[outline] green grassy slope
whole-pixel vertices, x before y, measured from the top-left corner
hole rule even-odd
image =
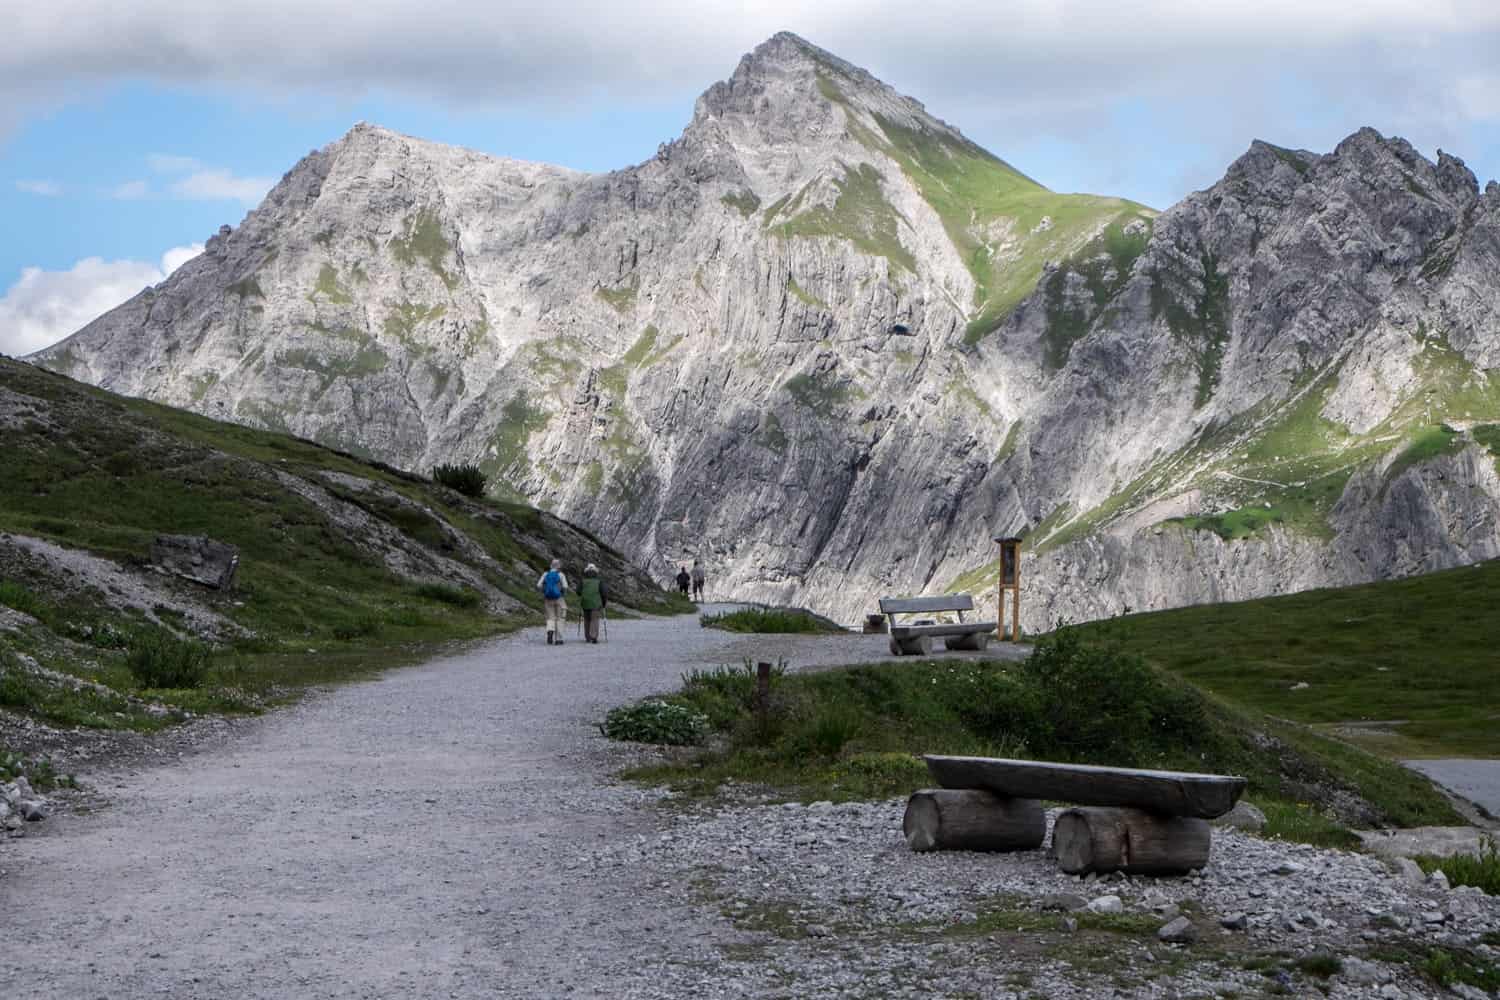
[[[1402,580],[1243,602],[1132,615],[1073,627],[1087,638],[1112,640],[1220,696],[1264,712],[1328,730],[1398,756],[1500,756],[1500,599],[1500,560],[1481,564]]]
[[[964,341],[972,345],[997,328],[1014,307],[1038,286],[1046,261],[1071,258],[1111,226],[1115,234],[1137,218],[1149,226],[1155,211],[1124,199],[1051,191],[976,144],[951,134],[916,129],[876,113],[873,128],[840,88],[836,66],[818,76],[821,96],[846,110],[851,134],[865,147],[894,161],[939,217],[948,236],[974,279],[975,291]],[[804,191],[780,200],[766,211],[766,225],[782,236],[842,236],[871,254],[887,256],[897,266],[912,270],[912,258],[897,236],[898,213],[885,199],[879,187],[884,180],[868,163],[855,168],[846,166],[846,177],[836,182],[841,194],[832,208],[801,209]],[[1125,270],[1140,248],[1135,247],[1125,262]]]
[[[153,728],[173,718],[145,711],[145,700],[197,711],[253,709],[303,688],[421,657],[442,641],[480,637],[539,619],[535,577],[554,555],[573,573],[592,560],[602,567],[619,602],[647,611],[691,611],[588,534],[544,513],[518,504],[473,500],[418,477],[279,434],[219,422],[144,401],[124,398],[0,357],[0,532],[40,540],[107,560],[107,566],[171,595],[174,605],[133,606],[76,582],[51,559],[38,558],[13,538],[0,537],[0,604],[38,619],[16,631],[0,631],[0,705],[53,723]],[[238,546],[241,559],[236,589],[223,594],[147,571],[153,538],[162,533],[203,535]],[[193,690],[147,692],[125,663],[137,638],[166,635],[213,644],[207,677]],[[45,668],[101,683],[104,690],[63,691],[17,669],[19,653]],[[220,625],[205,632],[183,607],[218,616]]]

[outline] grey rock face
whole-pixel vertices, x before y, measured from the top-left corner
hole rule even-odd
[[[702,557],[719,592],[754,601],[804,604],[853,622],[881,595],[957,589],[994,596],[994,536],[1029,529],[1023,625],[1376,579],[1500,555],[1500,491],[1489,424],[1500,420],[1500,230],[1500,187],[1484,190],[1456,157],[1427,161],[1404,142],[1363,129],[1326,156],[1254,143],[1219,183],[1161,214],[1119,199],[1050,193],[863,71],[790,35],[776,35],[701,96],[685,132],[640,166],[599,176],[480,155],[363,125],[299,163],[241,225],[210,238],[202,256],[35,360],[104,387],[307,437],[417,470],[450,461],[479,463],[500,486],[583,524],[664,578],[682,558]]]
[[[234,546],[201,536],[163,535],[154,539],[150,552],[151,565],[173,574],[218,590],[227,590],[233,587],[239,563],[238,549]]]

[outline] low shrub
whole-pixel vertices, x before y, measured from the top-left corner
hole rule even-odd
[[[739,633],[780,634],[801,634],[834,633],[844,631],[835,623],[803,609],[769,609],[750,608],[721,614],[700,616],[700,626]]]
[[[366,615],[349,622],[345,622],[335,626],[332,631],[335,638],[342,641],[348,641],[380,634],[383,624],[381,619]]]
[[[34,593],[19,583],[11,580],[0,579],[0,604],[15,610],[34,616],[39,616],[42,609],[41,601]]]
[[[413,589],[416,596],[462,608],[478,608],[483,602],[483,595],[469,588],[438,583],[424,583]]]
[[[484,496],[486,488],[486,478],[477,466],[471,465],[444,464],[433,467],[432,477],[435,482],[468,496],[478,498]]]
[[[1436,870],[1442,870],[1452,886],[1466,885],[1476,887],[1493,896],[1500,896],[1500,848],[1493,839],[1485,838],[1477,854],[1457,854],[1446,857],[1423,855],[1414,859],[1424,872],[1430,874]]]
[[[132,675],[143,688],[168,689],[192,689],[201,685],[211,664],[211,650],[204,643],[180,639],[165,630],[152,630],[137,634],[131,641],[126,654],[126,665]]]
[[[709,730],[707,717],[683,705],[654,699],[649,699],[634,705],[620,707],[610,711],[600,728],[603,735],[613,739],[635,742],[681,746],[700,744]]]
[[[50,761],[43,758],[30,758],[16,752],[0,750],[0,783],[12,781],[17,777],[26,777],[30,786],[39,791],[47,791],[57,788],[78,787],[73,776],[59,773]]]

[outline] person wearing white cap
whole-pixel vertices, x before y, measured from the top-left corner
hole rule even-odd
[[[584,629],[587,642],[598,644],[599,624],[607,606],[608,596],[607,589],[599,574],[597,566],[591,563],[585,569],[579,589],[580,601],[584,616]]]

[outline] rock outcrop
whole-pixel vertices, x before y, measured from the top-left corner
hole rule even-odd
[[[1430,163],[1404,142],[1363,129],[1326,156],[1255,142],[1219,183],[1161,214],[1122,199],[1052,193],[863,71],[785,33],[766,42],[699,99],[689,127],[645,164],[600,176],[486,156],[363,126],[300,162],[240,226],[209,239],[204,255],[35,360],[104,387],[314,439],[412,469],[474,461],[505,489],[584,525],[665,579],[681,558],[702,557],[720,585],[749,600],[805,604],[853,622],[880,594],[993,587],[994,534],[1028,531],[1026,625],[1416,572],[1498,553],[1500,396],[1500,196],[1449,155]]]

